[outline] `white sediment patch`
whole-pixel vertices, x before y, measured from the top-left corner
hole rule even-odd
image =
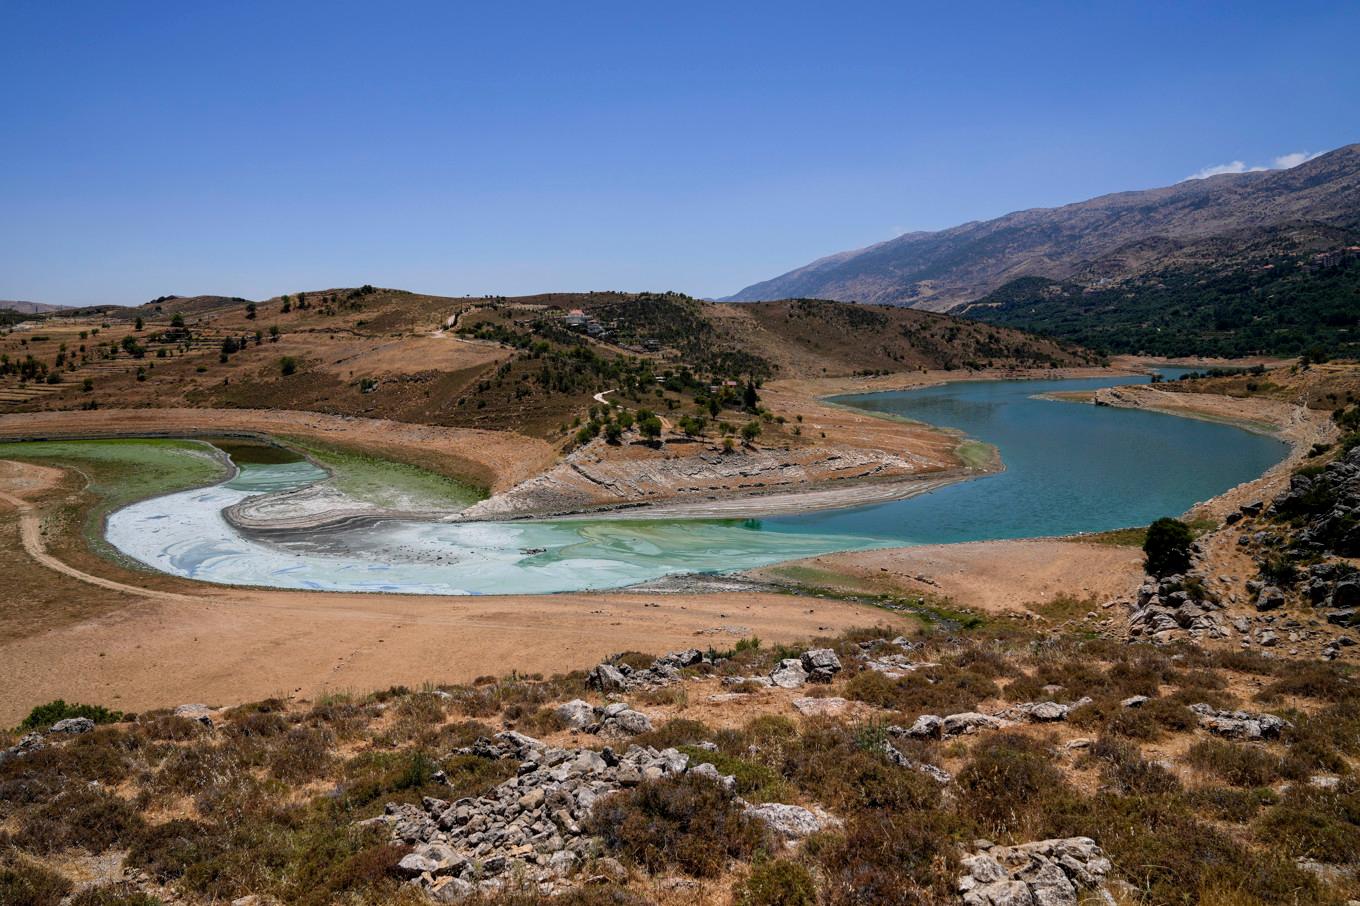
[[[222,485],[153,498],[119,510],[108,518],[106,539],[123,553],[153,568],[182,577],[224,584],[335,591],[425,594],[526,594],[615,588],[678,573],[740,570],[799,556],[877,545],[867,538],[764,531],[738,523],[599,521],[492,523],[446,523],[391,520],[367,526],[266,541],[246,538],[224,518],[223,511],[249,497],[253,492]]]

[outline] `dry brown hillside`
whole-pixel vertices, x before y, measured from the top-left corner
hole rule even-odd
[[[275,408],[430,424],[516,430],[538,436],[563,438],[574,430],[601,392],[613,389],[642,405],[664,411],[721,396],[711,415],[717,417],[739,397],[734,386],[775,376],[834,376],[905,370],[1088,364],[1094,357],[1079,349],[1012,330],[926,313],[800,299],[742,307],[707,303],[677,294],[550,294],[527,297],[452,298],[363,286],[283,295],[259,302],[218,296],[167,297],[133,308],[86,309],[46,318],[0,336],[0,405],[7,411],[140,407]]]

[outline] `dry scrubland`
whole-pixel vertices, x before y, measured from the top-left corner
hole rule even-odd
[[[1138,903],[1341,904],[1360,895],[1360,700],[1353,665],[1360,464],[1355,366],[1318,365],[1177,383],[1128,403],[1275,424],[1296,444],[1290,463],[1199,512],[1184,562],[1141,588],[1143,533],[826,556],[762,571],[782,590],[450,599],[211,588],[130,568],[95,552],[88,518],[102,503],[81,474],[23,464],[0,467],[0,520],[2,723],[26,723],[0,739],[0,903],[74,904],[463,902],[617,904]],[[734,308],[669,296],[572,295],[462,301],[360,287],[247,303],[211,297],[172,301],[0,337],[0,351],[51,362],[66,342],[61,384],[6,380],[0,436],[282,434],[390,456],[509,493],[565,455],[652,468],[692,444],[718,456],[805,455],[823,445],[919,457],[920,474],[946,476],[964,466],[952,437],[825,407],[816,396],[969,377],[1065,374],[1092,362],[1077,350],[939,316],[800,301]],[[605,333],[595,337],[563,326],[574,307]],[[190,334],[155,346],[177,314]],[[642,430],[642,409],[656,412],[659,447]],[[30,707],[59,697],[102,707]],[[592,397],[607,388],[621,409],[603,409]],[[95,327],[119,352],[95,354]]]
[[[278,698],[207,712],[146,711],[68,738],[49,733],[46,747],[0,765],[6,857],[0,883],[10,902],[55,903],[76,884],[78,903],[214,902],[250,895],[301,903],[421,901],[425,888],[472,902],[538,903],[540,886],[573,887],[562,903],[955,903],[963,859],[982,837],[1002,844],[1089,836],[1112,865],[1101,883],[1121,903],[1340,903],[1354,894],[1353,868],[1360,856],[1355,758],[1360,752],[1360,702],[1353,678],[1337,667],[1178,644],[1157,650],[994,619],[967,630],[935,624],[894,643],[895,630],[861,630],[825,641],[843,666],[831,682],[784,690],[760,680],[803,649],[762,645],[715,652],[668,683],[604,694],[587,686],[586,675],[486,677],[471,684],[288,701]],[[629,779],[587,808],[561,801],[554,813],[535,789],[581,788],[580,768],[554,785],[534,763],[585,764],[575,752],[605,748],[645,760],[647,746],[688,767]],[[1189,710],[1199,705],[1280,716],[1284,728],[1247,740]],[[623,702],[646,723],[612,721],[560,704],[584,698],[591,705]],[[463,807],[478,823],[435,825],[442,808],[486,794]],[[507,746],[530,746],[505,730],[542,740],[542,754],[504,754]],[[577,844],[571,859],[550,861],[546,853],[565,836]],[[544,835],[521,846],[492,844],[498,830],[530,840],[545,821]],[[797,820],[767,824],[760,803],[801,807],[774,811]],[[456,841],[460,857],[419,841],[441,835]],[[623,653],[612,662],[642,669],[652,658]],[[946,717],[943,730],[920,732],[926,713]],[[627,774],[597,765],[597,777]]]

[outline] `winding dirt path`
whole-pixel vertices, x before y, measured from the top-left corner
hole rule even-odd
[[[25,552],[43,566],[87,584],[110,590],[148,598],[163,600],[186,601],[193,600],[188,596],[171,592],[139,588],[87,573],[73,567],[48,553],[43,545],[40,514],[22,497],[0,490],[0,501],[15,509],[19,515],[21,540]],[[0,459],[0,466],[4,467],[6,483],[12,485],[15,479],[30,486],[45,487],[50,485],[40,473],[57,471],[25,463]]]

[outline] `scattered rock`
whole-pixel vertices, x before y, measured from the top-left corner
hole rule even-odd
[[[1206,703],[1198,703],[1190,706],[1190,710],[1198,716],[1200,727],[1212,733],[1232,738],[1249,740],[1277,738],[1283,730],[1293,726],[1290,722],[1277,716],[1266,713],[1255,714],[1243,711],[1216,710]]]
[[[824,829],[826,822],[811,811],[800,806],[774,803],[767,803],[759,805],[748,805],[744,810],[746,815],[763,822],[781,838],[787,840],[800,840]]]
[[[460,799],[451,803],[427,796],[420,805],[389,803],[379,821],[387,825],[394,840],[413,845],[414,851],[402,858],[398,868],[439,902],[455,902],[484,885],[509,877],[524,877],[545,892],[562,889],[569,878],[598,851],[599,842],[585,833],[583,825],[596,800],[642,781],[694,772],[732,790],[736,782],[709,764],[691,764],[689,757],[678,750],[631,746],[621,755],[608,748],[601,750],[557,748],[517,732],[505,731],[455,753],[515,761],[519,772],[482,797]],[[602,709],[603,723],[633,720],[629,715],[641,715],[625,706]],[[615,874],[605,860],[594,861],[595,874],[602,878],[627,877],[621,865]],[[796,813],[784,811],[779,813],[791,822]],[[778,806],[785,811],[797,806]]]
[[[612,659],[599,664],[587,674],[587,686],[602,692],[634,691],[660,688],[682,679],[681,669],[702,663],[705,655],[698,649],[671,652],[658,658],[646,669],[636,670],[623,663],[614,663]]]
[[[1084,836],[1040,841],[1013,846],[998,846],[986,841],[977,841],[978,850],[960,860],[965,873],[958,880],[958,889],[964,903],[970,906],[1077,906],[1081,892],[1101,887],[1111,868],[1110,862],[1093,840]]]
[[[843,713],[850,704],[846,699],[838,697],[802,697],[793,700],[792,706],[798,713],[805,716],[824,715],[836,716]]]

